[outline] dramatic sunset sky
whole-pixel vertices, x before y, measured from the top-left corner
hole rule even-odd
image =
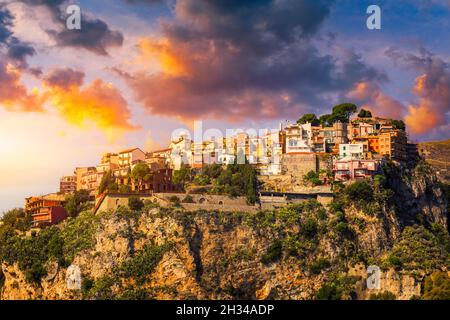
[[[450,138],[450,0],[365,1],[349,0],[324,1],[316,0],[268,0],[252,1],[230,0],[110,0],[80,1],[48,0],[0,1],[0,212],[23,204],[24,197],[58,191],[59,176],[71,174],[75,166],[96,165],[102,152],[116,151],[129,146],[138,146],[148,151],[166,146],[172,131],[177,128],[191,128],[193,120],[204,120],[204,127],[229,128],[276,128],[280,120],[295,120],[304,112],[327,113],[337,102],[352,102],[370,109],[377,115],[405,119],[411,140],[440,140]],[[65,28],[65,8],[72,3],[80,5],[83,15],[81,31],[70,31]],[[382,30],[366,29],[366,9],[373,3],[382,8]]]

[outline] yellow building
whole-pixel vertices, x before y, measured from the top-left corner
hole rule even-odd
[[[393,129],[389,130],[385,129],[384,131],[380,132],[379,137],[379,146],[380,154],[387,156],[392,159],[398,161],[407,161],[407,152],[406,148],[407,142],[407,137],[405,132],[401,130],[397,130]]]

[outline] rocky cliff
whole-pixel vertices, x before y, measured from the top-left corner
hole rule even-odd
[[[163,208],[149,202],[140,212],[122,208],[114,212],[104,212],[94,216],[88,211],[55,227],[47,228],[36,234],[17,234],[7,237],[1,249],[2,268],[0,277],[1,299],[366,299],[375,297],[405,299],[424,296],[424,283],[429,275],[438,271],[447,276],[449,250],[446,203],[432,173],[418,167],[407,174],[399,168],[391,167],[384,177],[346,187],[337,192],[335,201],[327,208],[313,200],[278,210],[257,213],[187,212],[177,207]],[[375,265],[380,268],[379,287],[371,289],[367,287],[368,265]],[[71,286],[68,282],[74,268],[80,272],[80,282]]]

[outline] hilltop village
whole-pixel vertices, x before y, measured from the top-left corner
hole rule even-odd
[[[421,158],[422,149],[409,141],[404,123],[400,120],[379,118],[351,104],[334,106],[331,114],[319,116],[306,113],[294,123],[282,123],[278,129],[254,135],[249,131],[223,137],[208,138],[199,143],[186,133],[174,134],[166,149],[147,152],[136,147],[103,155],[96,166],[75,168],[73,175],[61,178],[59,192],[25,198],[25,209],[14,209],[4,214],[0,224],[0,299],[165,299],[314,299],[319,300],[360,299],[448,299],[449,236],[448,231],[448,186],[438,180],[435,170]],[[369,288],[367,284],[373,265],[380,268],[379,288]]]
[[[238,132],[228,137],[215,137],[198,142],[191,139],[186,132],[174,137],[166,149],[151,151],[134,148],[103,154],[96,166],[75,168],[72,175],[61,177],[59,192],[42,196],[30,196],[25,199],[25,210],[32,215],[32,223],[35,228],[55,224],[76,213],[76,207],[83,202],[89,202],[94,213],[123,206],[142,206],[144,201],[180,205],[188,209],[206,209],[250,212],[281,207],[291,203],[313,198],[328,204],[333,198],[333,189],[336,185],[359,179],[371,179],[378,174],[386,161],[402,164],[415,163],[419,157],[416,143],[409,143],[404,121],[375,117],[371,112],[347,103],[335,106],[332,113],[318,117],[313,114],[305,114],[295,123],[281,123],[278,130],[266,130],[263,134],[253,135],[246,132]]]

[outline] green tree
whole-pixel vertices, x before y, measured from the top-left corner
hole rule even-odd
[[[72,195],[67,196],[66,199],[64,207],[67,213],[70,217],[74,217],[76,216],[81,212],[87,209],[90,195],[88,191],[83,189],[78,191],[77,191]]]
[[[113,174],[111,170],[110,170],[105,174],[104,174],[101,181],[99,186],[99,190],[98,190],[100,194],[107,191],[117,191],[115,190],[110,190],[110,188],[115,189],[115,179]]]
[[[136,211],[140,211],[144,206],[144,204],[142,200],[138,197],[129,197],[128,200],[128,206],[131,210]]]
[[[345,103],[334,106],[332,110],[333,122],[339,121],[342,122],[346,122],[348,123],[351,116],[353,114],[357,111],[357,107],[355,104],[349,103]]]
[[[132,192],[131,186],[129,185],[120,185],[119,187],[118,185],[118,190],[116,190],[120,193],[125,193],[123,194],[130,193]]]
[[[151,181],[152,177],[152,173],[149,167],[146,163],[139,163],[134,166],[134,167],[131,172],[130,176],[138,185],[138,191],[142,190],[142,186],[147,182]]]
[[[424,294],[423,298],[426,300],[450,300],[450,279],[447,273],[441,271],[437,271],[425,278],[424,285]]]
[[[361,109],[359,113],[358,112],[358,117],[363,118],[371,118],[372,116],[371,112],[369,111],[371,110]]]
[[[182,163],[179,170],[175,170],[173,173],[173,182],[184,187],[186,183],[188,183],[190,180],[191,173],[189,167]]]
[[[269,264],[278,260],[282,257],[283,250],[282,243],[280,240],[276,239],[270,245],[267,249],[266,253],[261,257],[261,262],[264,264]]]
[[[399,130],[403,130],[403,132],[406,128],[406,126],[403,120],[392,120],[391,123],[393,127]]]
[[[305,175],[304,175],[303,179],[308,182],[315,186],[322,184],[322,181],[320,180],[320,176],[318,172],[311,170]]]
[[[204,174],[197,174],[194,179],[194,183],[198,185],[208,185],[210,183],[210,179],[208,175]]]
[[[396,300],[396,295],[389,291],[385,291],[377,294],[371,294],[369,298],[369,300]]]
[[[220,175],[222,172],[222,166],[219,164],[212,164],[207,166],[202,170],[204,174],[208,176],[211,179],[217,179]]]
[[[319,124],[320,122],[316,115],[311,113],[303,115],[301,118],[298,119],[297,123],[300,124],[310,123],[315,126]]]
[[[180,197],[178,197],[174,195],[170,197],[169,198],[168,200],[175,206],[180,206],[181,202],[179,198]]]
[[[334,118],[332,114],[327,114],[320,116],[319,120],[320,124],[327,127],[332,126],[332,125],[334,122]]]
[[[347,186],[346,187],[344,191],[350,200],[354,201],[358,201],[360,200],[369,202],[373,200],[373,190],[371,185],[365,180],[359,180]]]

